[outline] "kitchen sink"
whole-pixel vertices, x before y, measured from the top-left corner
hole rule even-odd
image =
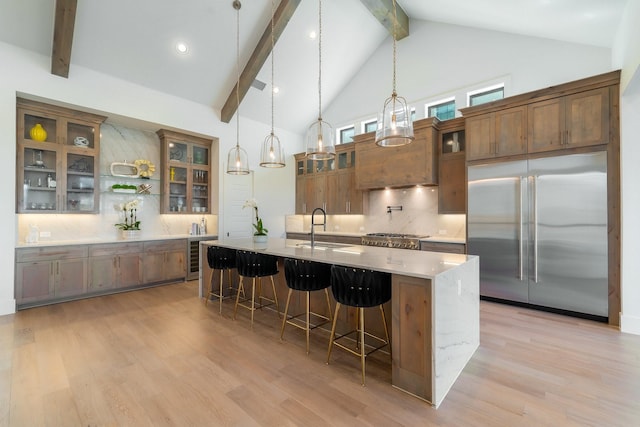
[[[315,242],[313,248],[310,242],[302,242],[304,243],[300,243],[296,244],[296,247],[305,248],[310,248],[322,250],[331,249],[342,248],[347,247],[352,245],[336,243],[322,242]]]

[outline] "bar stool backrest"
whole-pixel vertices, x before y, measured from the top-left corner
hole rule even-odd
[[[336,301],[342,304],[354,307],[374,307],[385,303],[391,299],[391,274],[382,272],[365,269],[333,265],[331,269],[331,280],[332,292]]]
[[[278,274],[277,257],[270,255],[250,251],[238,250],[236,252],[236,265],[239,275],[246,277],[262,277],[274,275]]]
[[[322,263],[298,259],[286,258],[284,261],[284,266],[286,282],[289,288],[300,291],[313,291],[325,289],[331,285],[331,265]]]
[[[236,267],[236,250],[234,249],[227,248],[215,246],[209,246],[207,250],[207,260],[210,268],[219,270],[232,269]]]

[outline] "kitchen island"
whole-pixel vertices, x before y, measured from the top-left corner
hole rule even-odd
[[[392,358],[392,385],[404,391],[427,401],[437,408],[479,345],[479,257],[456,254],[318,242],[315,247],[311,247],[308,241],[289,239],[270,238],[267,243],[254,243],[251,238],[202,241],[200,287],[200,296],[205,295],[203,276],[207,281],[209,276],[202,274],[206,263],[206,246],[216,246],[261,252],[282,258],[289,257],[331,264],[371,269],[392,274],[391,324]],[[286,288],[281,267],[277,287]]]

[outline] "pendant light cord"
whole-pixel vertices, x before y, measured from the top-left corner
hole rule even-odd
[[[396,2],[397,1],[393,0],[393,11],[394,15],[393,26],[393,35],[392,33],[393,41],[393,69],[392,88],[393,90],[391,95],[395,97],[397,95],[396,90],[396,31],[397,21]]]
[[[236,72],[237,76],[236,89],[236,98],[237,104],[236,115],[237,113],[236,122],[236,132],[237,138],[236,143],[236,147],[239,148],[239,125],[240,115],[239,108],[240,104],[239,95],[239,90],[240,68],[239,64],[240,48],[239,38],[240,28],[240,11],[241,5],[240,1],[234,0],[233,5],[237,12],[237,23],[236,46],[237,53],[236,58]]]
[[[274,48],[275,45],[274,26],[275,0],[272,0],[271,3],[271,135],[274,136],[274,57],[275,53]]]
[[[318,101],[319,111],[318,120],[322,122],[321,111],[321,104],[322,106],[321,97],[322,67],[322,0],[319,0],[319,22],[318,29],[319,35],[318,33],[319,41],[318,45],[319,51],[319,69],[318,76],[319,74],[318,83]]]

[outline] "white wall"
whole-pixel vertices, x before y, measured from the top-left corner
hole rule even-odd
[[[505,80],[505,97],[611,71],[611,51],[607,49],[518,35],[425,21],[410,20],[410,35],[397,43],[397,92],[416,108],[416,118],[424,118],[424,104],[451,95],[459,94],[462,89],[487,86],[499,80]],[[390,36],[373,55],[343,90],[341,95],[327,107],[323,117],[336,128],[376,116],[385,99],[390,96],[392,87],[392,46]]]
[[[628,1],[625,9],[624,18],[618,31],[613,52],[614,68],[622,68],[620,109],[621,135],[621,177],[622,239],[621,280],[622,284],[621,331],[640,334],[640,264],[637,260],[637,256],[640,252],[640,225],[638,213],[640,209],[640,192],[637,187],[640,182],[640,170],[638,166],[640,159],[640,123],[638,119],[640,115],[640,27],[636,24],[640,18],[640,1]]]
[[[107,115],[117,115],[134,119],[126,125],[138,124],[142,126],[175,128],[213,136],[220,138],[220,171],[226,161],[226,154],[235,143],[235,119],[229,124],[220,123],[218,112],[208,107],[125,82],[72,64],[68,80],[50,74],[50,58],[0,43],[0,146],[2,150],[0,165],[4,174],[4,180],[0,194],[0,231],[2,242],[0,246],[0,269],[2,276],[0,283],[0,315],[15,311],[14,288],[14,249],[17,238],[17,216],[15,212],[15,139],[16,125],[15,104],[16,94],[32,95]],[[275,171],[258,167],[260,145],[270,130],[270,126],[241,118],[241,145],[248,151],[251,168],[256,171],[256,192],[262,193],[261,215],[269,219],[270,230],[278,235],[284,233],[284,215],[294,211],[295,199],[295,186],[293,160],[291,155],[286,168]],[[278,129],[276,130],[289,155],[302,150],[302,136]]]

